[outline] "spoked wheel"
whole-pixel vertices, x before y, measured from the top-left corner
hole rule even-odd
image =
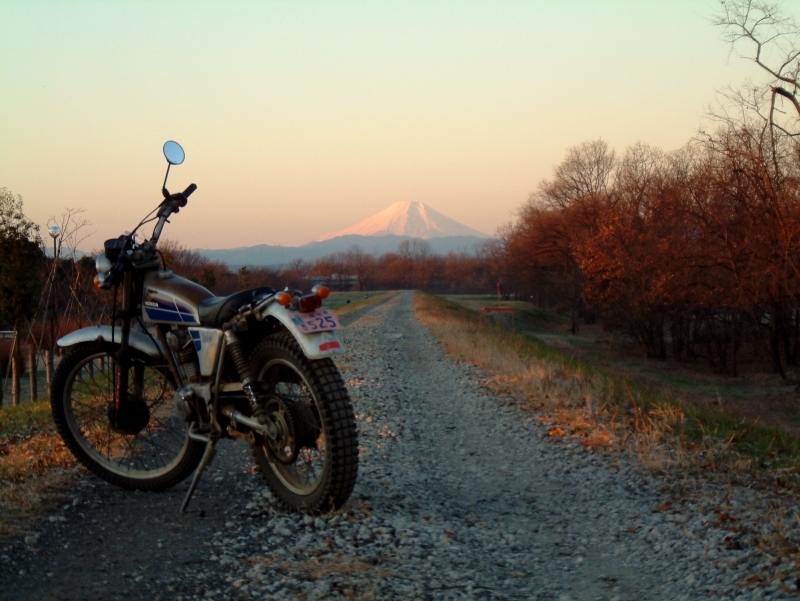
[[[170,487],[186,478],[196,467],[202,455],[204,445],[187,438],[188,424],[177,416],[173,408],[173,388],[167,367],[157,360],[132,350],[132,365],[129,378],[128,398],[132,409],[120,425],[113,427],[109,418],[109,406],[113,404],[114,380],[117,366],[116,353],[118,346],[103,341],[76,346],[64,356],[54,376],[51,400],[54,421],[66,445],[80,462],[95,474],[111,483],[128,489],[159,490]]]
[[[288,410],[291,419],[285,419],[278,410],[273,416],[291,425],[293,435],[278,443],[263,440],[254,447],[254,455],[269,488],[278,500],[288,508],[314,514],[340,508],[350,496],[356,480],[358,459],[356,429],[352,406],[340,374],[331,359],[311,360],[306,358],[293,338],[286,333],[267,338],[256,347],[251,356],[251,371],[260,383],[263,398],[279,399],[280,403],[272,403]]]

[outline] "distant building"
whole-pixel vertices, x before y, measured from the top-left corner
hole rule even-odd
[[[358,275],[337,274],[323,275],[315,275],[309,274],[308,279],[311,281],[312,285],[321,284],[327,286],[332,290],[343,291],[348,291],[357,288],[359,280]]]

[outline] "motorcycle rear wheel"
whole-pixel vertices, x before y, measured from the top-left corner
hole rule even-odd
[[[58,432],[76,459],[97,476],[122,488],[154,491],[168,488],[183,480],[194,471],[202,456],[204,445],[187,437],[188,424],[176,415],[173,406],[172,376],[164,364],[131,348],[132,360],[129,381],[129,396],[143,400],[149,412],[147,423],[136,434],[124,434],[113,430],[108,418],[108,404],[113,401],[114,375],[116,371],[118,345],[105,342],[93,342],[74,347],[65,354],[54,374],[51,398],[52,413]]]
[[[279,397],[291,412],[297,439],[296,458],[290,463],[279,461],[266,444],[255,444],[254,456],[269,489],[285,508],[311,514],[325,513],[342,507],[352,492],[357,477],[358,461],[357,435],[352,405],[338,369],[330,359],[308,360],[290,334],[279,334],[265,339],[252,352],[250,362],[252,372],[260,384],[262,395]]]

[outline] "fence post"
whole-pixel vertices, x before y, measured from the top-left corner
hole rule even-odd
[[[15,351],[17,342],[18,332],[14,330],[11,349],[10,349],[7,367],[4,374],[0,374],[2,380],[0,383],[0,406],[2,406],[6,387],[8,383],[8,377],[14,366],[13,358]],[[13,376],[12,381],[13,383]]]
[[[29,377],[30,387],[30,398],[31,402],[35,402],[38,398],[37,365],[37,359],[35,351],[33,347],[28,347],[28,354]]]
[[[12,385],[12,406],[15,407],[19,406],[21,399],[20,400],[21,392],[20,382],[21,362],[21,355],[18,350],[12,354],[11,359]]]
[[[45,350],[45,359],[46,381],[47,393],[49,397],[51,395],[51,391],[53,372],[53,352],[49,348]]]

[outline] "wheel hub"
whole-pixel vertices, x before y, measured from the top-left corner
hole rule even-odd
[[[295,420],[289,408],[280,397],[272,396],[264,403],[262,410],[258,411],[269,418],[267,423],[271,422],[269,435],[265,440],[273,457],[279,462],[285,464],[290,464],[294,462],[297,456],[299,448]]]
[[[141,399],[129,399],[124,404],[117,408],[114,401],[109,402],[107,408],[107,414],[112,430],[120,434],[129,435],[135,435],[145,428],[150,419],[150,411],[146,403]]]

